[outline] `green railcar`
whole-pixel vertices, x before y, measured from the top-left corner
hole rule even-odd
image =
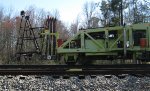
[[[144,60],[148,61],[150,58],[149,56],[150,52],[149,44],[150,46],[150,36],[149,38],[150,32],[150,23],[144,23],[142,24],[136,24],[128,26],[119,26],[113,27],[99,28],[91,29],[81,30],[73,37],[69,39],[64,43],[57,49],[57,53],[60,57],[61,55],[65,61],[65,62],[70,63],[91,63],[87,60],[101,60],[106,62],[106,60],[110,60],[115,62],[119,59],[124,60],[124,63],[127,63],[125,60],[133,60],[129,63],[138,63],[137,59],[138,60],[142,61]],[[147,56],[144,59],[143,56]],[[145,55],[145,53],[149,53],[147,54]]]

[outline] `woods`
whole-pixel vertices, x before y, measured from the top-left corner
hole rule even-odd
[[[59,10],[49,11],[48,12],[43,9],[39,9],[35,7],[30,6],[25,12],[30,16],[30,20],[33,27],[39,27],[44,26],[44,22],[47,17],[47,15],[54,17],[58,19],[56,27],[56,30],[59,34],[59,38],[65,40],[72,36],[78,32],[80,28],[93,28],[100,27],[115,26],[119,26],[125,24],[123,23],[129,24],[127,25],[132,24],[144,22],[149,22],[150,20],[150,1],[148,0],[103,0],[99,2],[85,2],[82,9],[82,13],[77,16],[77,19],[68,26],[60,20]],[[15,14],[13,13],[13,9],[8,9],[8,10],[3,7],[0,7],[0,63],[5,64],[7,64],[12,61],[13,58],[16,51],[15,46],[16,48],[17,35],[19,30],[21,17],[20,17],[19,13]]]
[[[13,12],[7,13],[5,13],[5,9],[4,8],[0,8],[0,63],[5,64],[13,63],[11,62],[15,59],[14,58],[16,51],[16,46],[17,38],[19,33],[21,18],[20,14],[16,15],[12,15]],[[47,17],[49,14],[49,16],[58,18],[58,21],[56,27],[57,25],[57,29],[56,29],[59,33],[60,34],[60,38],[65,39],[69,38],[68,37],[68,31],[64,24],[63,24],[61,20],[59,20],[59,12],[57,10],[51,13],[49,12],[47,12],[42,9],[37,9],[31,6],[27,9],[29,10],[25,10],[26,14],[30,16],[30,20],[32,27],[44,27],[44,24]],[[34,31],[39,37],[38,33],[42,30],[36,30]]]
[[[100,26],[112,26],[123,25],[123,23],[130,24],[132,24],[142,22],[148,22],[148,18],[150,15],[150,9],[149,4],[150,6],[150,1],[146,0],[102,0],[102,1],[97,3],[91,2],[86,2],[83,7],[83,13],[86,21],[85,26],[88,27],[92,27],[94,28],[95,26],[98,27],[97,24]]]

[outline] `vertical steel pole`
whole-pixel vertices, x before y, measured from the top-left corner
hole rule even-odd
[[[127,42],[126,37],[127,39],[126,33],[126,29],[124,24],[123,28],[124,38],[124,60],[125,60],[127,52],[126,44]]]

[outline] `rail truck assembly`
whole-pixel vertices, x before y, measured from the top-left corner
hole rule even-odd
[[[21,57],[32,57],[35,53],[41,56],[42,59],[46,59],[57,60],[57,62],[68,64],[100,64],[104,63],[109,64],[139,64],[148,63],[150,60],[150,23],[142,23],[123,26],[108,27],[100,28],[83,29],[63,43],[62,39],[59,39],[59,35],[57,30],[56,29],[56,25],[57,19],[48,17],[46,20],[45,26],[41,27],[32,28],[32,27],[29,21],[29,16],[25,16],[25,12],[22,11],[21,14],[22,18],[20,22],[25,21],[24,25],[23,27],[21,23],[20,25],[20,36],[18,37],[16,49],[17,49],[16,57],[21,60]],[[38,34],[38,35],[34,33],[34,29],[38,29],[37,28],[41,30]],[[35,51],[27,50],[27,47],[31,48]],[[31,42],[29,43],[23,41],[26,41]],[[40,39],[40,43],[38,39],[38,37]],[[33,43],[32,47],[30,43]],[[39,37],[36,36],[41,36]]]

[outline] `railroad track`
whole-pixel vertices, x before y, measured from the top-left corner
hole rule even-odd
[[[112,75],[127,74],[132,74],[130,75],[139,74],[150,74],[150,65],[148,64],[123,64],[121,65],[91,65],[87,66],[79,65],[48,65],[0,65],[0,75],[106,75],[108,74]]]

